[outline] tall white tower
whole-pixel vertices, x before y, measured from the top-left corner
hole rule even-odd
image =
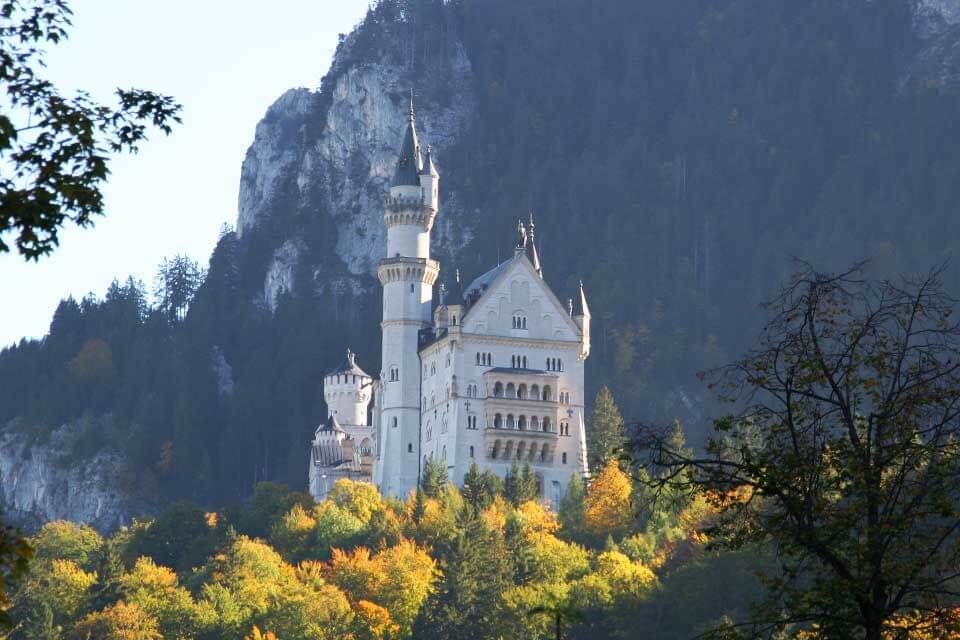
[[[373,478],[383,494],[402,497],[417,486],[420,470],[421,366],[419,358],[419,333],[430,326],[432,307],[432,287],[439,275],[439,262],[430,259],[430,234],[438,209],[438,176],[429,153],[425,164],[422,159],[411,98],[409,119],[389,194],[385,201],[384,221],[387,228],[387,251],[377,270],[383,290],[382,353],[378,454]]]

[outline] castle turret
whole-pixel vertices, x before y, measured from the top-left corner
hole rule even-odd
[[[384,222],[387,228],[387,253],[378,268],[378,277],[383,287],[382,364],[380,391],[379,441],[374,479],[385,495],[403,496],[416,487],[419,477],[420,443],[420,365],[418,349],[420,332],[431,325],[432,289],[439,273],[439,263],[430,259],[430,234],[437,212],[438,176],[430,156],[425,170],[422,160],[411,98],[409,118],[388,197],[385,202]]]
[[[351,350],[347,349],[346,358],[341,364],[324,377],[324,396],[328,409],[328,416],[335,417],[340,424],[355,425],[368,425],[367,417],[371,396],[373,378],[356,364],[355,355]]]

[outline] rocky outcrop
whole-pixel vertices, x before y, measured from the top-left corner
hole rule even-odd
[[[355,59],[349,42],[339,50],[332,71],[320,93],[302,89],[288,91],[271,107],[259,126],[242,168],[237,227],[238,235],[247,232],[269,216],[296,212],[303,217],[326,216],[337,237],[326,257],[335,259],[336,265],[312,265],[317,290],[335,289],[361,295],[371,291],[378,261],[384,254],[386,242],[382,204],[406,122],[410,88],[422,82],[405,65],[387,55],[376,61]],[[426,89],[416,97],[417,119],[424,143],[433,145],[442,175],[444,155],[472,117],[475,108],[471,67],[462,46],[456,46],[440,72],[440,83],[456,98],[443,106]],[[263,301],[272,308],[280,291],[291,287],[298,260],[308,252],[300,239],[288,237],[279,239],[264,281]],[[455,252],[472,238],[469,221],[457,204],[456,194],[446,187],[437,237],[447,252]]]
[[[68,446],[70,426],[58,429],[47,444],[30,443],[24,434],[8,430],[0,431],[0,504],[5,520],[30,528],[51,520],[64,519],[89,524],[102,531],[109,531],[129,522],[132,515],[153,511],[149,505],[132,497],[124,488],[136,482],[119,456],[105,449],[90,457],[66,457],[63,447]]]
[[[904,77],[904,82],[912,80],[929,87],[949,88],[960,86],[960,0],[917,0],[914,12],[914,27],[923,44],[909,66]]]

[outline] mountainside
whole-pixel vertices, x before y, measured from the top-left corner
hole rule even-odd
[[[425,143],[433,144],[441,176],[441,207],[433,249],[448,281],[458,267],[468,279],[492,266],[510,249],[515,220],[535,214],[546,278],[561,297],[571,296],[582,277],[594,314],[594,351],[587,368],[588,393],[609,384],[628,420],[683,420],[694,437],[704,431],[712,403],[694,374],[740,354],[763,324],[760,305],[799,257],[827,270],[870,256],[879,275],[931,267],[960,251],[960,126],[960,0],[787,1],[695,0],[652,2],[569,0],[382,0],[341,44],[319,90],[291,89],[266,112],[243,164],[236,230],[223,235],[185,318],[170,317],[146,307],[135,283],[114,289],[103,301],[63,302],[44,341],[24,343],[0,354],[0,422],[18,447],[90,461],[97,453],[57,434],[78,431],[101,443],[135,472],[123,510],[145,509],[179,496],[216,503],[244,498],[258,480],[277,479],[301,488],[306,481],[307,441],[325,411],[320,388],[322,375],[350,345],[367,371],[378,372],[380,298],[374,269],[385,247],[381,202],[400,139],[411,87]],[[10,508],[88,520],[79,507],[6,500]],[[948,284],[957,291],[960,268],[953,260],[947,267]],[[51,486],[72,481],[52,470]]]

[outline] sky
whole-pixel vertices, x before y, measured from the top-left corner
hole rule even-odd
[[[290,87],[317,88],[330,63],[340,33],[348,33],[364,16],[370,0],[164,0],[75,0],[69,3],[74,13],[69,39],[47,50],[45,76],[66,93],[82,88],[104,103],[110,101],[116,87],[149,89],[174,96],[183,105],[182,122],[169,137],[155,131],[134,156],[118,156],[110,162],[111,175],[104,189],[106,215],[96,219],[95,226],[82,229],[69,226],[60,233],[60,246],[38,262],[27,262],[15,253],[0,254],[0,348],[26,337],[43,337],[59,300],[71,295],[78,299],[91,292],[101,297],[114,277],[124,280],[131,275],[151,285],[161,259],[183,253],[205,265],[224,223],[235,224],[240,167],[258,122],[270,104]]]

